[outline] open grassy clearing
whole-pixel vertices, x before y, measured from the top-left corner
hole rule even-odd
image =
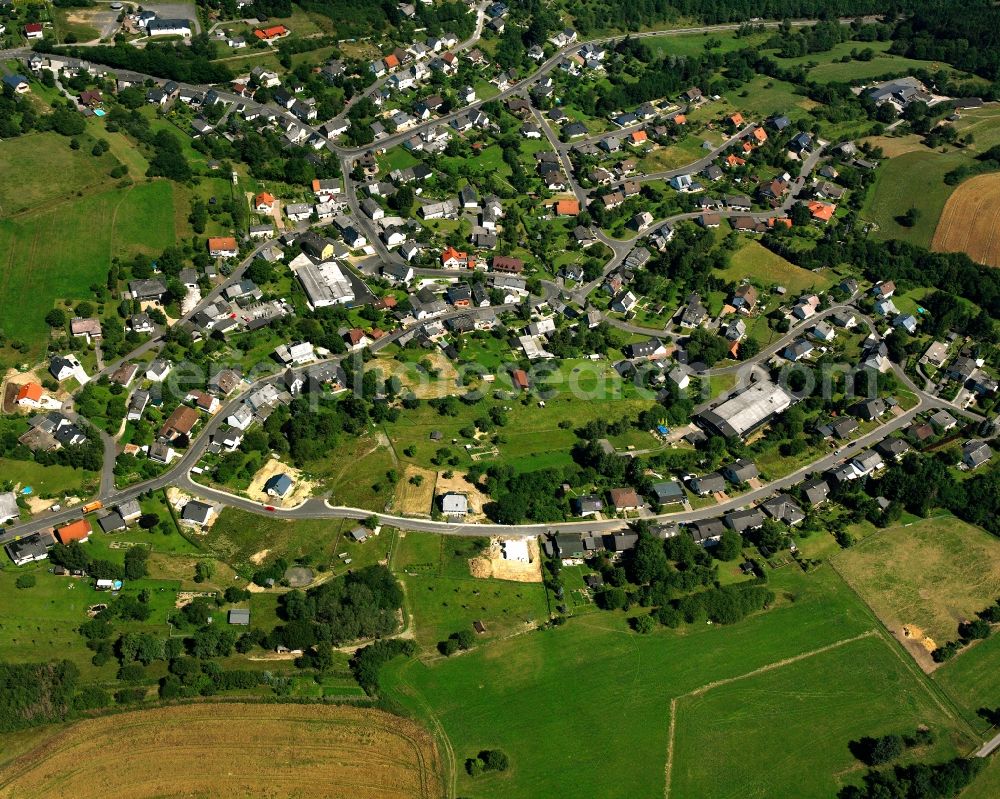
[[[99,38],[100,32],[97,26],[102,22],[101,17],[107,16],[108,12],[94,11],[87,9],[61,9],[55,8],[53,12],[53,25],[56,36],[60,43],[66,42],[68,36],[70,41],[87,42]]]
[[[349,795],[363,799],[408,799],[441,796],[439,756],[430,734],[411,721],[376,710],[345,707],[217,703],[154,709],[85,720],[59,730],[22,757],[8,763],[0,774],[0,796],[27,799],[34,797],[87,799],[105,796],[121,784],[121,774],[128,774],[128,796],[134,799],[171,795],[247,797],[261,795],[261,785],[281,786],[280,796]],[[234,767],[234,746],[238,739],[239,765]],[[191,769],[191,756],[198,756],[199,766]]]
[[[732,253],[730,267],[714,273],[722,279],[738,282],[747,277],[765,287],[772,286],[785,286],[791,294],[797,294],[810,289],[818,291],[828,288],[832,282],[828,276],[819,272],[814,272],[795,265],[769,250],[755,240],[741,238],[739,247]]]
[[[917,627],[923,634],[910,635],[907,646],[925,667],[929,658],[920,641],[925,635],[939,645],[957,637],[957,624],[1000,597],[1000,551],[994,538],[981,529],[949,516],[941,516],[884,529],[839,554],[833,564],[849,583],[873,609],[889,630],[901,638],[903,625]]]
[[[235,508],[225,508],[202,541],[204,547],[238,568],[251,564],[251,558],[267,548],[270,555],[285,557],[289,562],[299,559],[317,563],[329,560],[333,553],[345,522],[338,520],[298,520],[292,521],[248,513]]]
[[[972,133],[975,142],[965,149],[949,148],[944,152],[928,149],[916,136],[894,137],[877,137],[869,141],[882,147],[889,159],[880,166],[862,209],[862,217],[878,226],[871,235],[879,240],[898,239],[929,248],[947,202],[957,187],[944,184],[944,175],[957,167],[971,164],[976,155],[1000,143],[1000,115],[994,105],[965,112],[954,125],[960,136]],[[912,207],[919,212],[917,224],[909,228],[899,224],[897,219]],[[966,210],[972,210],[965,201]]]
[[[1000,174],[994,173],[974,177],[960,185],[947,200],[934,234],[931,246],[933,250],[943,252],[964,252],[975,261],[992,266],[1000,266]]]
[[[955,188],[944,183],[945,174],[968,161],[968,156],[960,152],[938,153],[925,149],[909,152],[886,161],[879,167],[875,181],[866,198],[861,215],[878,226],[871,236],[879,240],[899,239],[924,247],[930,246],[939,219],[946,202]],[[912,207],[920,214],[914,227],[906,227],[897,220]]]
[[[105,283],[111,257],[139,252],[158,253],[175,242],[174,216],[171,184],[165,181],[155,182],[83,196],[56,207],[0,221],[0,286],[10,311],[3,320],[4,330],[10,337],[24,341],[32,347],[31,353],[38,355],[49,331],[43,317],[59,299],[84,299],[92,296],[90,285]]]
[[[47,570],[47,560],[42,565],[25,567],[18,569],[9,564],[0,571],[0,590],[5,598],[5,612],[0,624],[0,659],[7,662],[33,662],[38,660],[41,652],[55,653],[75,663],[88,678],[112,679],[117,666],[112,663],[98,670],[91,662],[92,652],[86,648],[84,640],[77,631],[77,627],[87,619],[86,611],[89,606],[107,600],[108,595],[92,588],[91,581],[53,576]],[[23,573],[36,574],[36,585],[29,589],[15,589],[16,577]]]
[[[848,742],[864,734],[907,733],[924,723],[938,735],[935,745],[909,754],[912,759],[936,760],[968,753],[972,740],[957,729],[948,709],[940,705],[938,697],[912,671],[894,645],[879,634],[858,638],[797,661],[682,698],[676,704],[674,758],[669,796],[684,797],[704,795],[709,790],[715,799],[785,796],[820,799],[831,796],[844,784],[857,781],[866,768],[849,753]],[[705,756],[710,752],[727,756]]]
[[[480,641],[488,641],[527,631],[548,619],[549,609],[542,583],[524,583],[472,577],[467,560],[478,551],[471,540],[420,533],[408,533],[400,538],[392,560],[393,569],[405,586],[408,610],[415,618],[415,638],[427,654],[437,654],[434,648],[439,641],[462,629],[471,629],[473,621],[482,620],[488,631],[478,637]]]
[[[432,663],[413,661],[389,667],[385,680],[394,699],[441,726],[459,762],[485,747],[501,747],[513,760],[509,773],[472,779],[458,774],[458,794],[485,797],[530,796],[663,796],[671,700],[716,680],[731,678],[860,635],[878,627],[875,618],[830,568],[822,567],[807,576],[789,567],[771,573],[771,587],[778,596],[777,607],[732,627],[697,625],[672,631],[661,628],[647,637],[629,632],[624,615],[596,612],[573,618],[563,627],[486,645],[460,657]],[[826,768],[826,756],[800,741],[798,759],[784,767],[809,774],[814,767]],[[920,691],[918,669],[898,671],[896,679],[909,697]],[[713,747],[710,759],[716,763],[738,757],[742,741],[733,741],[733,749]],[[598,730],[615,729],[616,735],[601,737],[601,768],[595,768],[592,747]],[[870,718],[856,714],[851,736],[869,733]],[[715,795],[711,776],[694,795]],[[786,773],[774,777],[789,781],[794,777]],[[678,758],[674,768],[686,768]]]
[[[760,46],[772,33],[765,33],[739,37],[733,32],[711,32],[647,37],[642,39],[642,43],[650,48],[654,53],[687,56],[703,55],[706,51],[706,43],[718,42],[719,46],[711,48],[712,53],[725,53]]]
[[[68,139],[55,133],[48,132],[27,135],[0,142],[0,155],[5,165],[5,178],[0,185],[0,216],[6,218],[49,203],[70,198],[77,192],[106,183],[106,168],[114,165],[110,159],[94,157],[81,151],[71,151]],[[43,174],[49,179],[39,179]]]

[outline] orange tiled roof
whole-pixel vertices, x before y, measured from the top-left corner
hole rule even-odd
[[[835,205],[814,200],[808,203],[808,207],[814,219],[826,222],[831,219],[836,209]]]
[[[20,389],[17,395],[17,402],[27,399],[36,402],[40,401],[43,395],[42,386],[34,382],[30,382],[23,385]]]
[[[80,519],[67,525],[57,530],[57,535],[62,544],[68,544],[74,541],[83,541],[87,539],[92,531],[92,527],[88,521],[84,519]]]
[[[234,237],[214,237],[209,239],[208,244],[210,252],[229,250],[237,250],[238,248],[236,240]]]

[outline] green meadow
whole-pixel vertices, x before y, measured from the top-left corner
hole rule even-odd
[[[870,612],[827,566],[805,575],[790,566],[772,573],[770,588],[777,593],[776,607],[734,626],[695,625],[640,636],[629,630],[624,614],[597,612],[573,617],[563,626],[488,644],[447,660],[398,662],[385,670],[386,693],[435,729],[454,776],[457,794],[481,797],[538,796],[652,797],[664,795],[668,757],[671,761],[671,797],[737,796],[751,767],[758,782],[765,779],[793,790],[809,775],[816,777],[812,795],[829,796],[842,775],[857,769],[846,743],[857,736],[888,731],[863,710],[874,703],[893,706],[889,725],[904,732],[926,721],[938,731],[940,754],[969,750],[973,742],[958,714],[883,632]],[[787,702],[789,721],[764,728],[739,707],[739,696],[704,715],[684,697],[716,681],[748,688],[761,704]],[[483,748],[501,748],[513,764],[504,774],[468,777],[463,762]],[[747,752],[747,738],[759,733],[762,740],[748,751],[795,753],[772,763]],[[798,698],[767,698],[769,679],[799,691]],[[816,747],[815,726],[836,730],[837,739]],[[671,700],[679,708],[671,746]],[[707,700],[732,694],[728,688],[706,692]],[[873,668],[859,667],[858,656],[872,657]],[[732,729],[720,728],[724,715]]]

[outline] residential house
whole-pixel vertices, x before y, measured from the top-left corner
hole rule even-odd
[[[970,440],[963,446],[962,455],[962,461],[965,466],[970,469],[974,469],[990,460],[992,457],[993,453],[989,446],[984,441],[976,440]]]
[[[637,492],[631,488],[613,488],[609,492],[612,507],[617,512],[635,511],[642,507],[643,503]]]

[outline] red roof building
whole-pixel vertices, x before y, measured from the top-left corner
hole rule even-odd
[[[493,271],[509,274],[520,274],[523,270],[524,264],[522,260],[514,257],[497,255],[492,258],[492,267]]]
[[[259,39],[263,41],[269,41],[286,36],[291,32],[283,24],[262,29],[255,29],[253,33]]]
[[[557,216],[577,216],[580,212],[580,208],[579,201],[574,199],[565,199],[557,201],[554,205],[554,211]]]
[[[40,384],[34,382],[30,382],[21,386],[16,398],[17,404],[36,404],[41,401],[43,394],[43,390]]]
[[[59,540],[62,544],[67,545],[73,542],[83,542],[87,541],[92,531],[91,524],[85,519],[81,519],[64,526],[57,530],[56,534]]]

